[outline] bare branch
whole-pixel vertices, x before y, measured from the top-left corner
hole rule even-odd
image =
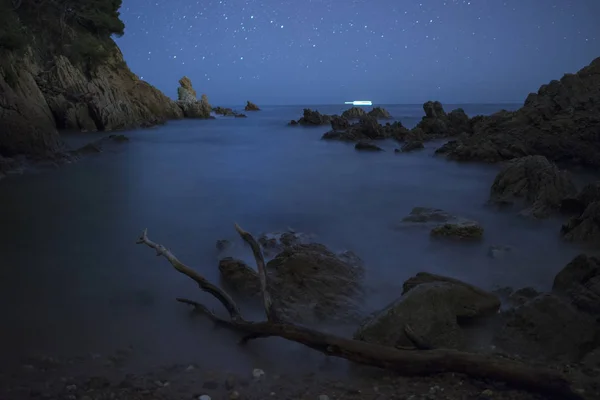
[[[259,245],[252,235],[244,230],[236,223],[235,228],[238,233],[246,243],[250,246],[257,264],[257,268],[260,280],[261,289],[265,311],[268,320],[272,322],[281,322],[273,305],[271,297],[268,288],[266,268],[263,254]]]
[[[199,285],[200,289],[209,293],[219,300],[227,310],[230,316],[233,321],[242,320],[241,312],[236,304],[230,296],[220,288],[211,283],[195,271],[178,260],[167,248],[160,244],[154,242],[149,239],[147,235],[147,228],[142,233],[136,244],[144,244],[156,250],[156,255],[165,257],[177,271],[187,276],[193,280]]]

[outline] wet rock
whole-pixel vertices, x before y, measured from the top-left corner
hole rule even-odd
[[[352,253],[346,252],[338,256],[321,244],[297,244],[287,247],[267,264],[268,284],[275,306],[281,317],[297,322],[308,323],[323,321],[349,321],[357,318],[360,313],[360,304],[363,294],[364,267],[360,259]],[[226,268],[220,266],[222,278],[227,284],[236,286],[247,295],[259,293],[256,288],[260,288],[259,278],[255,271],[239,261],[227,259]]]
[[[247,101],[247,103],[245,107],[245,111],[260,111],[260,108],[255,104],[250,101]]]
[[[341,117],[349,120],[354,119],[358,119],[367,115],[367,114],[363,108],[357,107],[353,107],[347,110],[346,110],[342,113]]]
[[[298,124],[302,125],[315,126],[326,125],[331,124],[332,116],[319,113],[317,110],[305,109],[303,111],[303,115],[297,122]]]
[[[355,148],[356,150],[365,151],[383,151],[383,149],[371,143],[362,141],[357,143],[356,142]]]
[[[496,162],[529,155],[543,155],[551,161],[593,167],[600,167],[600,142],[596,139],[600,122],[600,57],[596,59],[575,74],[566,74],[559,80],[554,80],[540,87],[537,93],[530,94],[520,109],[514,112],[502,111],[490,116],[472,118],[473,133],[447,154],[450,159]]]
[[[576,214],[564,224],[561,229],[561,234],[563,238],[569,241],[592,244],[597,246],[600,242],[600,181],[587,185],[582,189],[576,197],[564,199],[561,204],[561,211],[573,214]]]
[[[331,117],[331,126],[334,131],[342,131],[348,129],[350,126],[349,121],[345,118],[335,115]]]
[[[91,154],[98,153],[102,152],[106,146],[108,146],[112,143],[117,143],[121,144],[129,142],[129,138],[124,135],[121,134],[117,135],[110,135],[97,140],[91,143],[89,143],[71,152],[72,155],[79,156],[83,156]]]
[[[388,111],[381,107],[374,107],[372,110],[367,113],[370,116],[374,117],[378,119],[391,119],[392,117]]]
[[[483,227],[474,221],[460,221],[462,222],[447,223],[433,228],[430,233],[435,237],[449,237],[459,239],[478,239],[482,238],[484,231]]]
[[[321,138],[325,140],[358,141],[363,141],[392,138],[401,141],[413,138],[417,138],[399,122],[395,122],[391,124],[388,123],[384,125],[379,124],[376,118],[369,115],[365,114],[357,122],[350,124],[346,118],[333,116],[331,122],[332,130],[325,133]]]
[[[460,323],[473,320],[496,313],[500,306],[500,299],[495,295],[455,279],[427,273],[420,273],[404,282],[402,297],[397,300],[384,309],[376,313],[361,326],[355,333],[355,339],[391,346],[412,347],[414,342],[407,336],[406,326],[409,326],[414,334],[422,342],[434,348],[465,348],[465,334],[460,327]]]
[[[402,153],[403,152],[409,152],[421,149],[425,148],[424,147],[424,145],[422,141],[415,140],[413,141],[408,141],[403,144],[401,148]]]
[[[573,195],[576,191],[569,174],[558,169],[556,165],[543,156],[528,156],[509,161],[496,177],[490,191],[490,202],[498,204],[513,204],[517,201],[528,207],[520,213],[524,215],[530,215],[536,218],[544,218],[560,208],[562,200]]]
[[[238,113],[238,112],[230,108],[217,107],[213,107],[212,110],[215,114],[224,116],[229,117],[242,118],[246,118],[245,114]]]
[[[591,348],[596,341],[599,327],[595,318],[579,311],[566,300],[555,295],[547,293],[536,297],[520,306],[506,311],[502,316],[502,323],[500,329],[496,330],[493,341],[495,346],[506,352],[536,359],[543,359],[561,361],[578,361],[583,355],[583,350]]]
[[[261,234],[258,238],[258,242],[261,246],[266,256],[271,256],[280,252],[285,248],[297,244],[304,243],[305,244],[310,242],[313,236],[312,235],[293,231],[289,229],[287,232],[276,232]]]
[[[478,222],[461,217],[455,216],[443,210],[439,209],[423,207],[415,207],[408,216],[404,217],[402,221],[402,226],[420,225],[424,226],[431,227],[430,235],[440,237],[451,237],[459,239],[478,239],[482,237],[484,229]]]
[[[584,311],[600,317],[600,259],[582,254],[576,257],[559,272],[555,277],[552,289],[554,292],[568,297],[574,306]]]
[[[181,108],[184,116],[188,118],[202,118],[206,119],[209,118],[212,109],[205,94],[202,95],[200,100],[198,100],[196,92],[192,86],[191,80],[185,76],[179,80],[178,97],[177,105]]]
[[[227,257],[219,260],[219,270],[224,283],[235,293],[250,297],[252,297],[260,295],[260,283],[258,273],[252,268],[242,261],[231,257]]]

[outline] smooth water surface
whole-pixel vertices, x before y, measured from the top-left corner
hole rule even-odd
[[[235,344],[235,335],[212,327],[204,318],[188,318],[189,309],[173,300],[180,295],[204,301],[220,311],[218,303],[199,291],[191,280],[173,270],[165,259],[156,257],[150,248],[134,244],[142,229],[148,228],[150,238],[169,247],[181,260],[194,267],[211,280],[218,282],[216,239],[236,239],[233,222],[254,233],[292,229],[317,235],[317,240],[335,250],[353,250],[367,263],[371,308],[380,307],[399,296],[404,279],[424,270],[460,278],[488,289],[499,286],[550,288],[554,274],[580,251],[558,240],[560,220],[530,221],[518,217],[514,211],[500,212],[484,205],[498,166],[453,163],[432,155],[437,144],[428,144],[425,150],[408,154],[394,154],[395,142],[384,142],[386,153],[357,153],[351,144],[319,140],[328,127],[309,128],[285,126],[290,119],[300,118],[302,106],[294,107],[266,107],[245,119],[185,120],[150,129],[126,132],[132,141],[59,169],[0,181],[0,288],[2,320],[0,352],[6,360],[32,353],[63,355],[110,352],[132,344],[147,362],[179,361],[230,367],[280,362],[298,367],[302,362],[289,363],[291,357],[309,361],[315,353],[268,338],[242,351]],[[430,240],[427,229],[395,229],[395,225],[415,206],[437,207],[482,222],[486,231],[483,243],[471,244]],[[421,105],[385,107],[409,128],[422,117]],[[513,245],[514,251],[502,260],[487,257],[489,245]],[[469,115],[493,113],[504,106],[463,106]],[[97,133],[65,137],[71,144],[81,144],[98,137]],[[318,111],[338,114],[344,106],[322,106]],[[250,251],[240,244],[240,256],[252,263]],[[267,351],[274,346],[278,354]]]

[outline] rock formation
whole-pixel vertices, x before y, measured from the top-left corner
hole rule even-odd
[[[422,207],[414,207],[408,216],[404,217],[398,228],[403,228],[413,226],[420,226],[429,228],[431,236],[436,237],[445,237],[459,239],[481,239],[483,235],[484,231],[483,227],[477,222],[466,218],[455,216],[443,210],[434,208]]]
[[[563,238],[569,241],[592,244],[600,248],[600,181],[586,185],[576,197],[564,199],[561,204],[561,211],[574,215],[562,226],[561,231]]]
[[[250,101],[247,101],[247,103],[245,107],[245,111],[260,111],[260,108],[255,104]]]
[[[217,107],[213,107],[212,110],[216,114],[228,117],[242,118],[246,118],[247,117],[244,113],[239,113],[230,108]]]
[[[360,141],[356,143],[355,148],[356,150],[361,151],[383,151],[383,149],[376,145],[368,142],[362,141]]]
[[[520,109],[514,112],[502,111],[486,117],[479,116],[471,119],[472,133],[462,137],[443,151],[450,159],[495,162],[530,155],[542,155],[555,162],[561,162],[592,167],[600,167],[600,143],[597,139],[600,122],[600,57],[574,74],[566,74],[560,79],[541,86],[537,93],[530,94]]]
[[[391,119],[392,117],[388,111],[381,107],[375,107],[370,111],[369,110],[368,115],[374,117],[378,119]]]
[[[178,96],[177,104],[181,109],[185,118],[209,118],[212,108],[209,103],[206,95],[202,94],[201,99],[198,101],[196,92],[193,87],[191,80],[185,76],[178,81],[180,85],[177,90]]]
[[[319,113],[317,110],[305,109],[303,111],[303,116],[297,121],[292,120],[289,125],[299,125],[311,126],[330,125],[332,118],[337,117]]]
[[[524,203],[527,208],[520,213],[539,218],[548,217],[552,211],[557,211],[561,206],[563,199],[573,196],[576,190],[567,172],[559,170],[556,165],[543,156],[528,156],[509,161],[496,177],[490,191],[490,202],[500,204],[512,204],[516,202]]]
[[[424,145],[422,141],[420,140],[407,140],[401,147],[401,152],[411,152],[417,150],[423,149]]]
[[[352,119],[358,119],[367,115],[363,108],[357,107],[353,107],[347,110],[346,110],[342,113],[341,117],[349,120]]]
[[[334,116],[331,120],[332,130],[323,134],[322,139],[331,140],[354,141],[364,141],[393,138],[397,140],[403,140],[410,136],[410,131],[403,126],[400,122],[396,122],[384,125],[379,124],[376,118],[365,114],[364,116],[360,117],[359,121],[352,124],[350,124],[348,120],[343,117]]]
[[[469,118],[462,109],[456,109],[447,114],[444,110],[442,104],[437,101],[429,101],[423,104],[423,108],[425,115],[419,123],[413,128],[422,131],[425,136],[430,139],[442,137],[455,136],[464,133],[470,133],[472,129]]]
[[[165,95],[133,74],[128,68],[120,51],[109,36],[123,33],[123,24],[118,18],[117,9],[99,11],[99,19],[90,19],[85,11],[89,1],[74,2],[66,15],[62,6],[58,7],[56,2],[42,2],[35,10],[24,5],[16,8],[6,4],[0,12],[0,23],[3,27],[0,52],[0,156],[11,158],[22,154],[34,158],[46,158],[62,149],[57,129],[98,130],[113,130],[152,125],[173,118],[182,118],[183,114],[177,105]],[[69,29],[73,34],[58,40],[60,29]]]

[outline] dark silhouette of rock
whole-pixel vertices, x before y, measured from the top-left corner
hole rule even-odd
[[[356,150],[363,151],[383,151],[383,149],[371,143],[367,142],[359,141],[361,142],[356,143],[355,148]]]
[[[209,118],[212,109],[205,94],[202,95],[200,101],[197,98],[196,92],[192,86],[192,82],[189,78],[184,76],[179,81],[180,86],[178,88],[178,99],[177,104],[181,109],[185,118],[201,118],[205,119]]]
[[[500,299],[495,295],[458,280],[428,273],[419,273],[404,283],[402,296],[383,310],[376,313],[361,326],[354,334],[355,339],[391,346],[414,347],[414,342],[407,332],[407,326],[410,327],[411,337],[418,337],[428,348],[449,348],[464,349],[467,345],[465,334],[461,327],[462,323],[473,321],[496,313],[500,306]]]
[[[348,120],[342,117],[340,117],[336,115],[335,115],[331,117],[331,126],[334,131],[342,131],[347,130],[350,126],[350,124]]]
[[[351,119],[358,119],[367,115],[367,114],[363,108],[357,107],[353,107],[349,109],[344,111],[341,116],[346,119],[350,120]]]
[[[374,117],[378,119],[391,119],[392,117],[388,111],[381,107],[375,107],[370,111],[369,110],[368,115]]]
[[[310,125],[314,126],[327,125],[331,123],[332,116],[319,113],[317,110],[305,109],[303,111],[303,115],[297,122],[298,124],[303,125]]]
[[[578,309],[596,316],[600,317],[600,259],[582,254],[576,257],[555,276],[554,282],[552,288],[553,292],[566,296]]]
[[[401,147],[401,151],[404,152],[409,152],[421,149],[425,148],[424,147],[424,145],[422,141],[416,140],[409,140],[411,141],[406,141]]]
[[[247,117],[245,114],[239,113],[236,111],[230,108],[216,107],[212,107],[212,111],[216,114],[228,117],[242,118],[246,118]]]
[[[561,211],[574,215],[561,227],[561,233],[564,239],[570,241],[590,244],[597,247],[600,246],[600,181],[585,186],[576,197],[568,198],[564,199],[561,204]]]
[[[296,120],[291,120],[289,123],[289,125],[295,126],[293,125],[298,125],[298,122]]]
[[[528,208],[520,212],[524,215],[530,215],[537,218],[544,218],[549,216],[551,212],[559,210],[563,199],[573,196],[576,191],[568,173],[560,170],[556,165],[543,156],[528,156],[512,160],[502,169],[496,177],[490,192],[490,202],[503,205],[517,202],[521,203]]]
[[[448,114],[445,112],[441,103],[437,101],[429,101],[423,104],[423,108],[425,115],[414,129],[418,129],[429,139],[459,135],[463,133],[472,133],[471,124],[469,118],[461,108],[454,110]]]
[[[260,108],[255,104],[250,101],[247,101],[247,103],[245,107],[245,111],[260,111]]]
[[[463,138],[450,150],[445,153],[450,159],[496,162],[529,155],[543,155],[551,161],[593,167],[600,167],[600,142],[597,138],[600,124],[600,57],[574,74],[566,74],[560,79],[541,86],[537,93],[530,94],[520,109],[514,112],[502,111],[487,117],[476,117],[472,119],[473,133]]]

